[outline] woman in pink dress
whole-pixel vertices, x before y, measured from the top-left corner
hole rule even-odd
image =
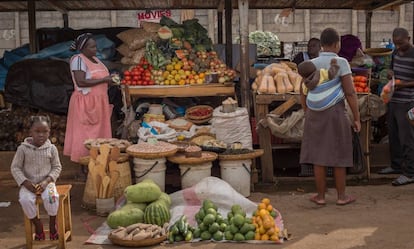
[[[108,88],[108,84],[112,83],[112,77],[106,67],[96,56],[97,47],[96,42],[90,33],[79,35],[72,45],[71,49],[80,51],[80,54],[75,55],[71,58],[70,65],[71,72],[74,85],[74,90],[70,100],[68,113],[64,147],[64,155],[70,156],[71,161],[78,162],[80,157],[88,155],[88,151],[83,144],[86,139],[103,138],[112,138],[110,118],[111,120],[112,105],[110,105],[107,92]]]

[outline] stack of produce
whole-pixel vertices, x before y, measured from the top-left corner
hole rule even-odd
[[[194,228],[189,225],[187,221],[187,217],[184,215],[182,215],[169,229],[168,239],[170,243],[185,241],[190,242],[193,238],[193,236]]]
[[[221,241],[224,237],[224,232],[229,224],[218,211],[217,207],[214,203],[207,199],[203,201],[202,206],[195,216],[196,221],[198,225],[193,234],[194,238],[201,238],[201,240],[208,240],[212,239],[216,241]]]
[[[122,64],[130,65],[134,65],[139,63],[140,59],[144,56],[145,52],[145,46],[148,41],[153,40],[155,41],[159,39],[157,31],[161,27],[158,23],[146,22],[140,22],[142,27],[142,28],[129,29],[118,34],[117,37],[124,43],[117,48],[118,52],[124,57],[120,60]]]
[[[353,79],[354,86],[357,93],[369,93],[370,91],[370,89],[367,84],[368,82],[368,78],[366,76],[356,75],[358,76],[354,76]]]
[[[112,231],[111,232],[108,237],[112,240],[114,239],[123,240],[136,240],[136,241],[148,239],[156,239],[161,237],[166,236],[168,223],[165,223],[163,227],[157,225],[141,223],[136,223],[130,225],[126,227],[121,226]]]
[[[277,225],[275,224],[274,219],[276,217],[276,213],[273,208],[268,198],[263,198],[261,202],[258,206],[254,214],[252,219],[254,224],[256,228],[255,233],[255,240],[260,240],[269,241],[267,240],[275,241],[279,241],[279,233],[280,231]]]
[[[0,112],[0,118],[1,122],[0,131],[0,151],[13,151],[17,149],[17,148],[24,139],[29,136],[30,124],[29,120],[30,116],[41,115],[47,115],[51,120],[51,128],[49,140],[54,144],[60,149],[63,147],[65,135],[66,125],[66,115],[59,115],[51,113],[41,112],[27,108],[14,106],[12,110],[4,110]]]
[[[256,91],[260,94],[274,94],[279,93],[283,94],[285,93],[292,92],[299,93],[300,89],[300,85],[303,78],[294,70],[290,66],[285,63],[281,62],[282,63],[274,63],[267,66],[262,70],[258,71],[256,79],[252,85],[252,89]]]
[[[249,34],[249,43],[258,45],[257,46],[257,56],[262,57],[277,57],[281,56],[281,43],[279,39],[276,34],[273,33],[268,31],[254,31]],[[240,38],[239,39],[238,37],[236,42],[239,42]]]
[[[229,226],[225,230],[225,239],[228,240],[242,241],[247,240],[255,240],[255,232],[254,232],[256,228],[254,224],[252,224],[252,218],[246,218],[246,213],[241,207],[241,206],[236,204],[231,207],[231,211],[228,214]]]
[[[157,184],[150,179],[146,179],[141,182],[134,185],[128,186],[125,190],[125,195],[128,203],[120,209],[113,212],[108,216],[107,221],[108,225],[112,228],[122,227],[126,227],[132,224],[138,223],[155,224],[153,225],[163,226],[164,224],[169,222],[171,216],[169,211],[171,204],[171,200],[168,194],[161,191]]]
[[[235,71],[228,68],[218,57],[217,53],[212,50],[212,43],[207,34],[207,30],[199,24],[197,19],[185,20],[183,24],[179,24],[164,16],[158,25],[157,32],[157,39],[151,39],[151,37],[144,37],[134,38],[134,41],[139,40],[139,43],[130,41],[136,49],[136,44],[140,45],[140,53],[135,53],[130,60],[134,64],[141,63],[141,57],[145,57],[146,60],[151,67],[147,71],[144,77],[151,76],[151,81],[148,85],[189,85],[202,84],[206,82],[206,76],[210,74],[217,74],[217,82],[211,83],[221,83],[233,81],[235,75]],[[141,85],[138,83],[134,84],[131,74],[134,67],[124,72],[124,76],[123,83],[131,85]],[[132,44],[128,46],[132,50]]]

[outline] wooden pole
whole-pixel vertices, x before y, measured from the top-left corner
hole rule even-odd
[[[372,16],[373,12],[371,11],[366,11],[366,43],[365,47],[368,48],[372,47],[371,46],[371,26]]]
[[[249,31],[249,21],[248,16],[249,8],[249,4],[248,0],[238,0],[240,29],[240,75],[241,97],[241,106],[245,106],[250,114],[251,102],[250,94],[249,73],[250,66],[249,63],[249,37],[248,39]]]
[[[233,48],[232,41],[232,0],[225,0],[225,23],[226,29],[225,27],[226,37],[226,45],[225,43],[226,49],[226,62],[227,66],[232,68],[233,67],[232,56],[232,46]]]
[[[37,52],[36,33],[36,13],[35,0],[28,0],[27,5],[28,3],[28,17],[29,37],[30,49],[31,53],[33,53]]]
[[[217,30],[218,34],[217,39],[218,39],[217,42],[219,44],[223,44],[223,11],[218,11],[217,14],[217,28],[218,26]]]

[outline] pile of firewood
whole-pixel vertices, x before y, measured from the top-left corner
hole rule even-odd
[[[66,125],[66,115],[58,115],[51,113],[44,112],[22,107],[13,107],[12,109],[8,109],[0,111],[0,151],[13,151],[17,149],[17,148],[24,139],[29,136],[30,122],[29,120],[31,116],[38,115],[46,115],[50,117],[51,121],[51,129],[50,138],[51,142],[55,144],[59,149],[63,147],[65,135]]]

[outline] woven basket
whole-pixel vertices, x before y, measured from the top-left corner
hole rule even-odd
[[[195,120],[205,120],[211,118],[213,113],[213,108],[211,106],[205,105],[196,105],[198,106],[194,106],[187,109],[186,112],[185,117],[193,122]],[[212,112],[210,114],[202,116],[194,116],[189,113],[196,109],[208,109]]]
[[[205,119],[192,119],[190,118],[186,115],[183,117],[188,121],[192,123],[197,125],[201,125],[209,122],[212,118],[212,116],[209,117]]]
[[[81,206],[86,209],[89,210],[95,210],[96,208],[96,187],[93,183],[92,178],[91,180],[91,175],[92,174],[88,173],[87,179],[85,184],[83,197],[82,198],[82,202]]]
[[[126,187],[131,185],[132,183],[132,179],[130,161],[128,160],[122,163],[118,163],[116,169],[118,170],[120,175],[118,181],[114,184],[113,194],[116,202],[124,193],[124,191]]]
[[[137,240],[124,240],[117,238],[116,238],[110,234],[109,233],[108,238],[113,244],[114,244],[122,246],[131,247],[142,247],[155,245],[159,244],[167,239],[167,236],[162,236],[158,238],[151,239]]]
[[[135,157],[145,159],[150,159],[167,157],[172,156],[178,151],[178,147],[175,148],[175,149],[168,151],[164,152],[148,153],[134,152],[127,149],[127,153],[132,156]]]
[[[216,160],[218,156],[217,154],[213,152],[209,152],[203,151],[202,153],[202,157],[186,157],[186,155],[181,153],[167,158],[170,161],[177,164],[201,164],[206,162],[210,162]]]
[[[262,156],[264,154],[264,150],[262,149],[257,149],[253,151],[255,152],[241,154],[229,155],[225,155],[221,154],[218,156],[219,160],[227,161],[232,160],[246,160],[251,159]]]
[[[121,153],[117,161],[117,163],[122,163],[129,160],[129,155],[125,153]],[[84,156],[79,159],[79,164],[86,166],[89,164],[90,156]]]
[[[368,48],[364,50],[364,54],[365,53],[371,56],[384,56],[391,55],[392,53],[392,49],[386,48]]]

